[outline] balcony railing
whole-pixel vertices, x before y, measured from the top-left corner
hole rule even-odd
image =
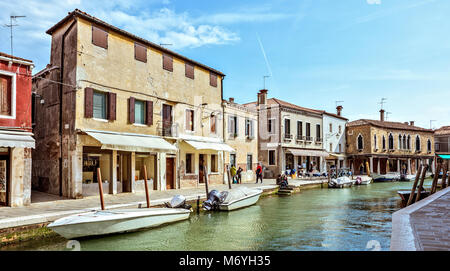
[[[296,137],[296,141],[298,142],[305,141],[305,139],[306,137],[301,135],[297,135]]]
[[[291,134],[284,134],[283,139],[285,140],[289,140],[290,141],[293,137],[293,135]]]
[[[322,143],[323,139],[319,137],[316,137],[315,142],[318,143]]]
[[[310,142],[314,141],[313,140],[313,137],[309,136],[305,136],[305,141]]]
[[[179,135],[179,127],[177,123],[171,123],[173,124],[168,123],[158,122],[157,125],[158,136],[171,137],[178,137]]]

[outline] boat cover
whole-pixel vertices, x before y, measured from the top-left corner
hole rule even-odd
[[[253,195],[261,192],[262,191],[258,189],[254,189],[242,186],[228,191],[228,194],[223,201],[222,204],[227,204],[237,200],[241,199],[250,195]]]

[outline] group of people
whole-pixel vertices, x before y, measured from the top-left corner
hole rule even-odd
[[[230,169],[231,179],[232,177],[232,182],[236,184],[241,184],[242,178],[241,174],[243,170],[240,166],[237,170],[236,168],[234,164],[233,164]],[[259,179],[262,184],[263,180],[263,176],[262,178],[263,173],[263,169],[260,163],[259,163],[257,167],[255,172],[256,174],[256,182],[257,184]]]

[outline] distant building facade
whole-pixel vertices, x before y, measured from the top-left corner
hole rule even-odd
[[[433,130],[422,128],[414,125],[414,122],[390,122],[384,120],[384,110],[380,110],[380,120],[375,120],[363,119],[352,121],[347,124],[347,128],[346,135],[348,160],[351,167],[357,174],[366,172],[366,163],[368,161],[371,173],[385,174],[391,172],[399,172],[403,168],[407,169],[408,174],[415,174],[420,164],[425,164],[432,165],[435,151]]]
[[[349,119],[342,117],[342,106],[338,106],[336,114],[331,113],[324,111],[323,114],[323,143],[324,149],[330,154],[326,159],[327,165],[330,167],[334,166],[338,169],[342,168],[347,167],[346,150],[346,135],[345,137],[346,125]],[[325,172],[327,170],[326,164],[322,165],[321,172]]]
[[[442,158],[438,156],[441,155],[450,155],[450,126],[444,126],[434,131],[436,132],[434,134],[436,159],[440,160]]]

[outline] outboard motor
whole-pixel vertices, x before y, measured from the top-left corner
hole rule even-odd
[[[223,201],[228,193],[228,192],[225,191],[221,193],[220,192],[216,190],[213,190],[209,192],[207,200],[203,202],[203,208],[209,211],[210,210],[214,210],[218,208],[219,203]]]
[[[359,175],[356,179],[355,184],[360,185],[362,182],[361,176],[360,178]]]
[[[171,200],[171,202],[170,203],[166,202],[165,205],[166,207],[171,208],[176,208],[191,209],[192,206],[188,204],[186,204],[186,198],[182,195],[175,195]]]

